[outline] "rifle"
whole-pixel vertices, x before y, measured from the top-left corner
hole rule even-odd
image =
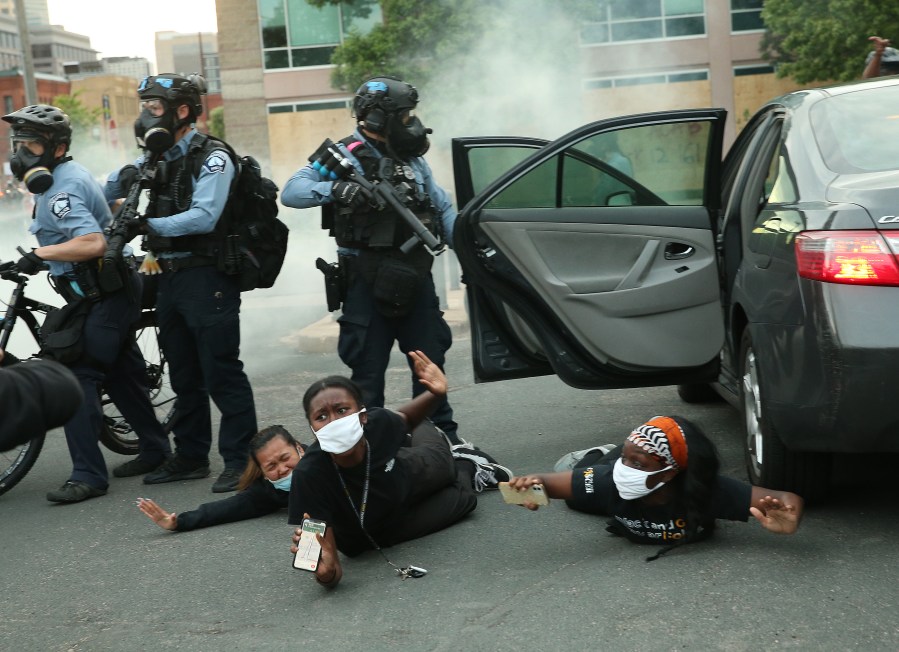
[[[140,217],[138,210],[141,191],[146,188],[155,177],[157,167],[158,155],[153,155],[147,163],[142,166],[140,178],[132,184],[127,195],[113,221],[106,231],[107,247],[100,262],[98,281],[102,291],[109,293],[119,290],[124,286],[125,266],[122,254],[124,247],[133,237],[131,229],[138,221]]]
[[[403,253],[408,253],[421,242],[436,256],[443,252],[444,246],[405,204],[399,190],[384,179],[392,175],[379,174],[380,180],[372,182],[358,173],[353,165],[338,149],[331,139],[326,139],[322,145],[310,158],[312,165],[324,178],[332,180],[347,179],[359,185],[370,193],[375,207],[379,210],[383,209],[386,205],[390,205],[412,230],[413,234],[400,248]],[[379,167],[381,171],[394,169],[392,159],[382,158]]]

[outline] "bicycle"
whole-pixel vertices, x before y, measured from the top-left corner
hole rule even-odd
[[[155,309],[145,306],[138,321],[134,327],[134,336],[147,365],[147,380],[150,398],[166,434],[170,433],[175,417],[175,398],[168,379],[168,369],[164,355],[158,344]],[[0,346],[13,360],[17,359],[7,348],[13,329],[21,318],[39,349],[41,324],[48,313],[58,307],[25,296],[25,289],[29,282],[29,277],[20,273],[13,262],[0,262],[0,279],[16,283],[4,314],[0,319]],[[138,440],[136,434],[106,394],[102,392],[101,397],[105,420],[98,438],[108,450],[125,455],[136,455],[138,451]],[[44,443],[45,434],[7,452],[0,452],[0,495],[8,491],[24,478],[36,461]]]

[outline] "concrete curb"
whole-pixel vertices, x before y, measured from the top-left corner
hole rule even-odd
[[[302,329],[283,337],[280,341],[294,350],[303,353],[332,353],[336,351],[339,332],[339,326],[337,322],[338,313],[329,313],[319,320]],[[469,324],[467,312],[465,305],[465,293],[463,289],[447,291],[447,306],[444,310],[444,317],[452,332],[454,340],[469,335]]]

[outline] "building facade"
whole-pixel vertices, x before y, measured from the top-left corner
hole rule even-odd
[[[188,34],[168,31],[155,33],[155,42],[157,73],[177,73],[187,75],[193,73],[198,73],[204,76],[207,82],[210,94],[220,94],[221,84],[217,37],[215,33],[198,33]]]

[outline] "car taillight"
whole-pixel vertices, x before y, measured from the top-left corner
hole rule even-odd
[[[899,236],[886,238],[877,231],[807,231],[797,234],[795,242],[795,251],[798,273],[802,277],[825,282],[861,285],[899,285],[899,268],[894,250],[899,251]]]

